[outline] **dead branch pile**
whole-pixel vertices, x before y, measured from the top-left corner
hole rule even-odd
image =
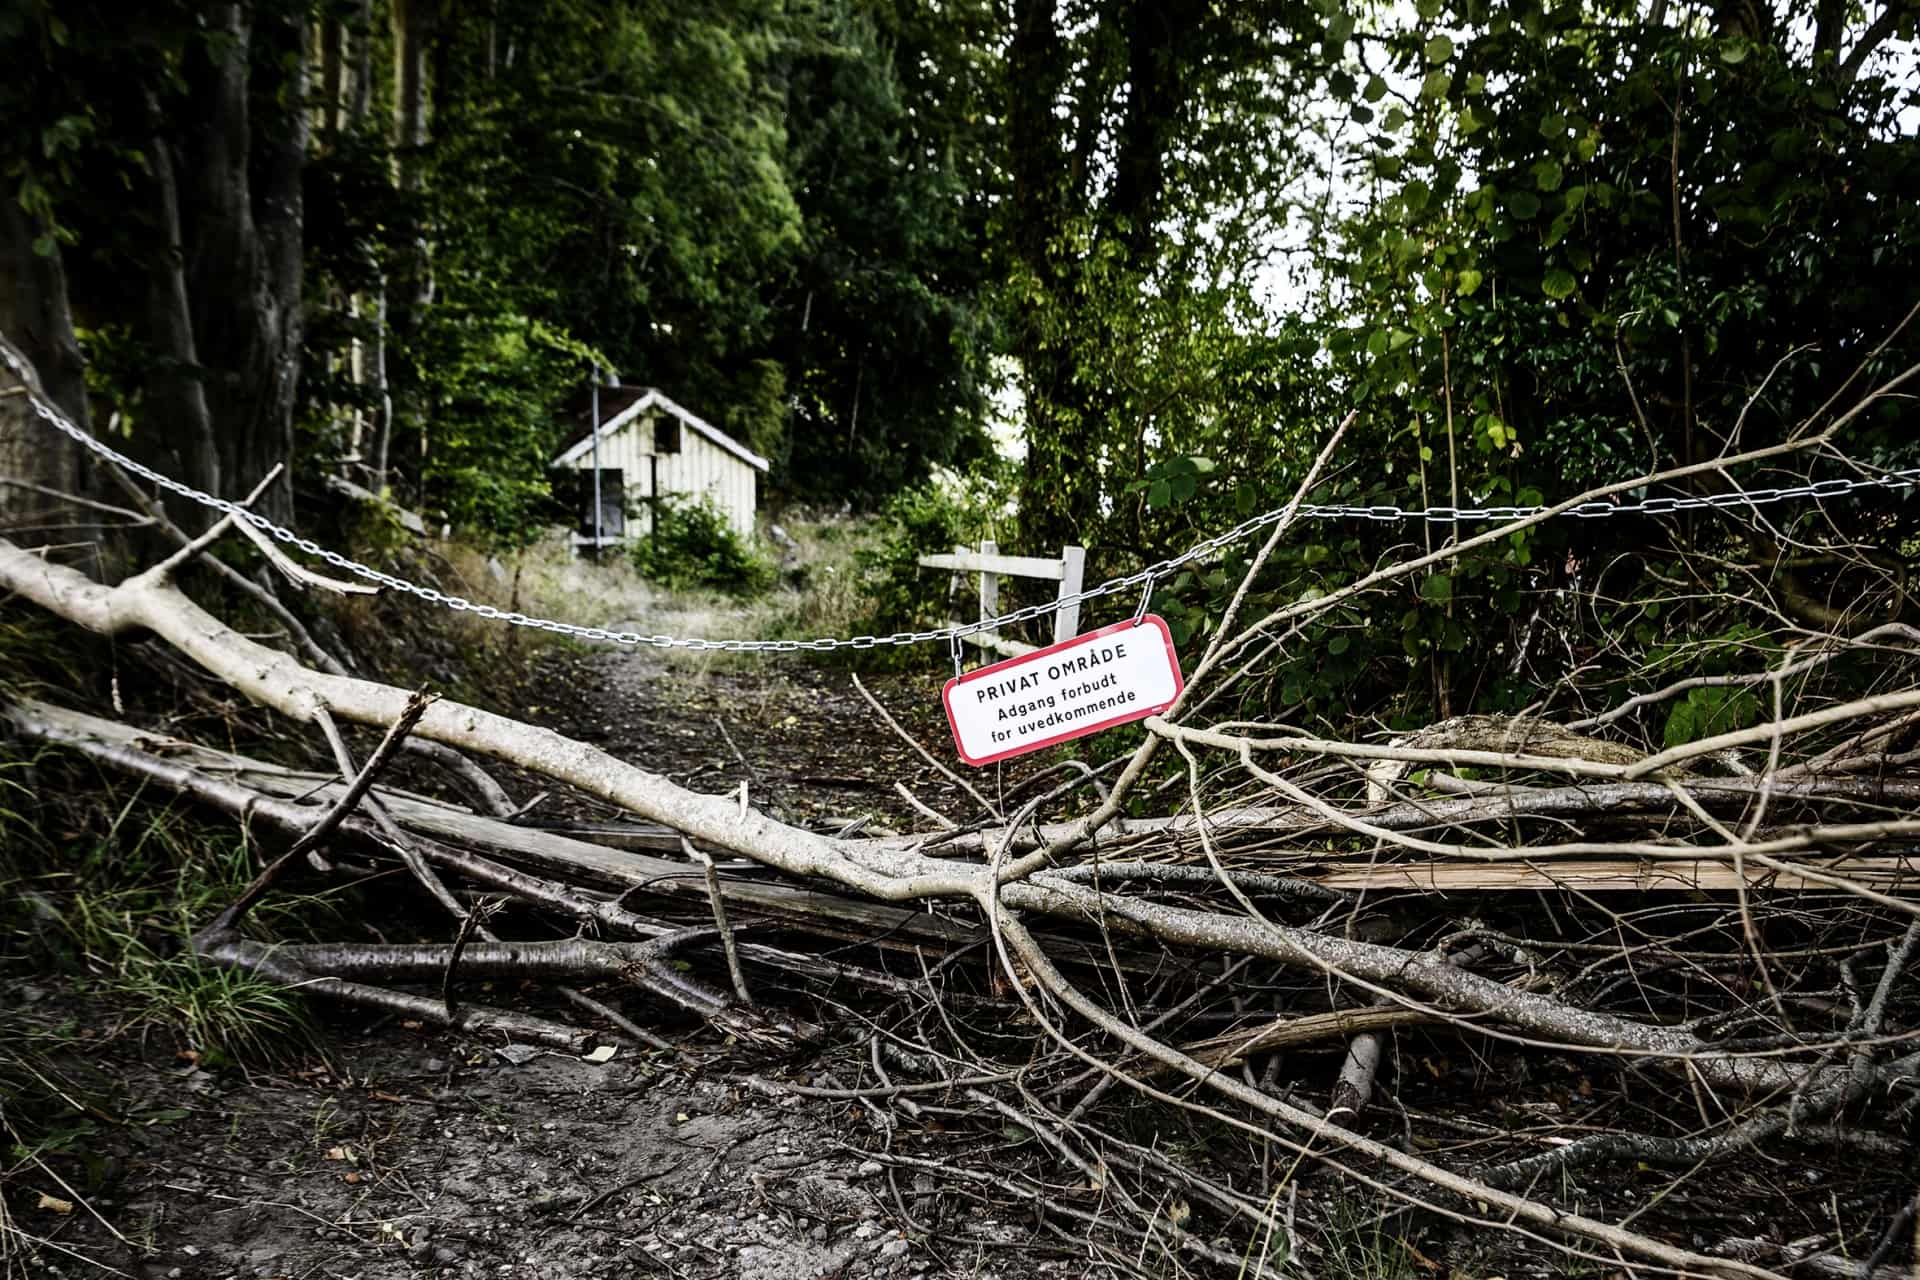
[[[1567,724],[1470,717],[1386,741],[1338,740],[1278,725],[1209,722],[1208,700],[1317,615],[1441,561],[1450,551],[1400,561],[1339,592],[1247,622],[1230,608],[1180,701],[1115,768],[1049,770],[1031,790],[910,837],[851,838],[779,823],[735,795],[705,796],[542,727],[313,666],[234,632],[173,585],[174,560],[110,586],[0,539],[0,587],[98,635],[151,634],[251,699],[321,734],[337,768],[318,775],[24,698],[0,708],[14,731],[231,814],[273,859],[195,943],[207,957],[415,1019],[583,1050],[610,1035],[677,1052],[622,993],[704,1019],[744,1044],[856,1043],[858,1062],[832,1076],[765,1070],[754,1085],[847,1100],[884,1132],[934,1116],[1018,1126],[1048,1157],[1007,1169],[946,1168],[888,1145],[874,1157],[921,1188],[933,1178],[961,1199],[1027,1202],[1040,1223],[1118,1266],[1162,1261],[1250,1276],[1314,1271],[1317,1231],[1295,1211],[1304,1167],[1436,1219],[1495,1226],[1578,1256],[1697,1275],[1858,1274],[1891,1256],[1899,1205],[1837,1198],[1826,1233],[1786,1240],[1764,1223],[1683,1232],[1646,1225],[1641,1202],[1675,1198],[1712,1169],[1760,1161],[1784,1180],[1797,1160],[1904,1168],[1920,1078],[1920,1008],[1905,979],[1920,939],[1914,906],[1920,633],[1898,621],[1802,641],[1764,668],[1725,678],[1759,690],[1774,712],[1759,726],[1651,752],[1614,730],[1631,711],[1687,692],[1687,681]],[[289,873],[360,875],[397,865],[446,913],[442,943],[286,945],[257,932],[250,909]],[[502,761],[630,812],[637,821],[616,844],[526,826],[481,761]],[[1500,1076],[1501,1114],[1466,1118],[1408,1103],[1412,1080],[1449,1053]],[[379,785],[382,768],[404,742],[419,743],[473,793],[466,809]],[[550,984],[566,1004],[494,1006],[471,999],[474,983],[508,976]],[[1157,801],[1166,816],[1127,816],[1159,754],[1184,765],[1184,796]],[[1845,416],[1792,442],[1661,476],[1831,450]],[[1875,663],[1871,691],[1831,696],[1823,672]],[[924,1194],[896,1206],[920,1230],[943,1230]],[[386,734],[360,759],[341,728],[351,722]],[[1521,916],[1514,891],[1549,889],[1559,905]]]

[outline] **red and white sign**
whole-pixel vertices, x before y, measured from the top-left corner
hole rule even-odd
[[[1167,708],[1182,692],[1183,678],[1169,629],[1161,617],[1151,615],[1117,624],[955,678],[945,685],[943,699],[960,758],[970,765],[980,766],[1145,718]]]

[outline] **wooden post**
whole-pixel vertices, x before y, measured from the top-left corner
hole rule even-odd
[[[1063,600],[1076,595],[1082,590],[1085,555],[1084,546],[1068,545],[1063,548],[1061,560],[1062,572],[1058,598]],[[1060,643],[1071,639],[1078,634],[1080,605],[1076,600],[1057,609],[1055,615],[1054,642]]]
[[[983,621],[996,616],[998,612],[998,574],[983,569],[980,574],[979,595],[979,618]],[[983,539],[979,545],[982,556],[992,556],[997,554],[997,542]],[[985,639],[997,638],[997,632],[984,632],[980,635]]]

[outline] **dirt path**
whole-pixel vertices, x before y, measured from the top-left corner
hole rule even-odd
[[[176,1057],[168,1036],[111,1038],[93,1062],[125,1090],[114,1108],[127,1122],[101,1126],[78,1209],[18,1206],[18,1226],[123,1274],[157,1278],[350,1278],[540,1276],[545,1280],[634,1275],[812,1280],[819,1277],[1081,1275],[1086,1269],[1029,1239],[1032,1226],[962,1209],[944,1220],[935,1238],[909,1212],[939,1218],[940,1204],[915,1205],[913,1179],[870,1158],[886,1149],[939,1161],[957,1153],[953,1139],[903,1128],[858,1105],[771,1095],[746,1081],[755,1072],[803,1082],[823,1070],[821,1061],[757,1062],[698,1026],[656,1027],[691,1048],[697,1067],[623,1047],[609,1063],[445,1034],[357,1012],[323,1013],[326,1047],[297,1047],[283,1068],[207,1071]],[[591,741],[699,790],[724,792],[747,780],[755,803],[808,824],[925,825],[891,786],[897,778],[926,802],[963,816],[958,789],[879,722],[844,672],[809,665],[693,667],[646,655],[549,650],[506,710]],[[944,748],[935,675],[883,676],[868,684],[933,750]],[[111,1024],[110,1010],[30,989],[40,1017]],[[48,1274],[110,1274],[50,1251]],[[662,1016],[636,1004],[633,1017]]]
[[[768,1095],[743,1082],[746,1064],[715,1051],[699,1070],[624,1051],[605,1065],[546,1051],[440,1036],[388,1022],[355,1034],[338,1025],[327,1055],[281,1071],[214,1073],[139,1055],[131,1044],[112,1054],[134,1122],[113,1134],[101,1166],[102,1186],[84,1199],[125,1238],[115,1242],[85,1211],[22,1213],[18,1225],[130,1276],[214,1278],[540,1276],[548,1280],[633,1275],[811,1280],[818,1277],[997,1276],[1056,1267],[1018,1248],[1019,1230],[989,1215],[947,1224],[943,1242],[928,1242],[893,1209],[888,1172],[865,1153],[886,1143],[856,1108]],[[48,1274],[103,1274],[73,1262],[49,1268]]]
[[[565,733],[589,741],[696,791],[727,792],[747,781],[752,803],[790,821],[824,825],[864,817],[908,830],[930,825],[893,788],[899,781],[923,801],[962,821],[972,816],[960,789],[882,723],[843,670],[786,658],[777,665],[715,664],[707,667],[646,651],[634,652],[556,652],[542,664],[538,700],[516,710]],[[941,677],[924,673],[861,675],[863,684],[929,752],[961,772],[940,705]],[[988,788],[1010,784],[1018,769],[968,779]]]

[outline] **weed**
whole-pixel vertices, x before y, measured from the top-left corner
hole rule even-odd
[[[176,1027],[204,1067],[218,1067],[236,1059],[277,1060],[314,1043],[314,1032],[298,996],[284,987],[245,971],[209,963],[187,949],[165,958],[137,948],[128,951],[113,989],[135,1001],[139,1021]]]
[[[1350,1196],[1342,1189],[1335,1192],[1321,1227],[1320,1240],[1322,1260],[1319,1273],[1334,1280],[1414,1280],[1414,1262],[1404,1242],[1386,1229],[1384,1209],[1380,1202]]]
[[[653,526],[649,533],[629,541],[629,553],[637,570],[650,581],[672,589],[704,588],[737,597],[750,597],[765,591],[774,583],[775,567],[733,528],[725,515],[709,501],[666,496],[652,503]]]
[[[253,871],[248,849],[232,832],[169,807],[154,808],[96,782],[94,791],[57,816],[56,829],[70,824],[78,829],[55,840],[38,831],[34,874],[13,873],[1,881],[15,907],[4,925],[22,943],[12,960],[76,977],[119,1009],[123,1029],[162,1027],[174,1030],[208,1067],[239,1058],[275,1058],[311,1037],[298,995],[259,977],[206,962],[190,949],[191,932],[237,894]],[[304,932],[331,909],[331,899],[279,896],[267,902],[257,929]],[[21,834],[18,814],[0,813],[0,840]]]

